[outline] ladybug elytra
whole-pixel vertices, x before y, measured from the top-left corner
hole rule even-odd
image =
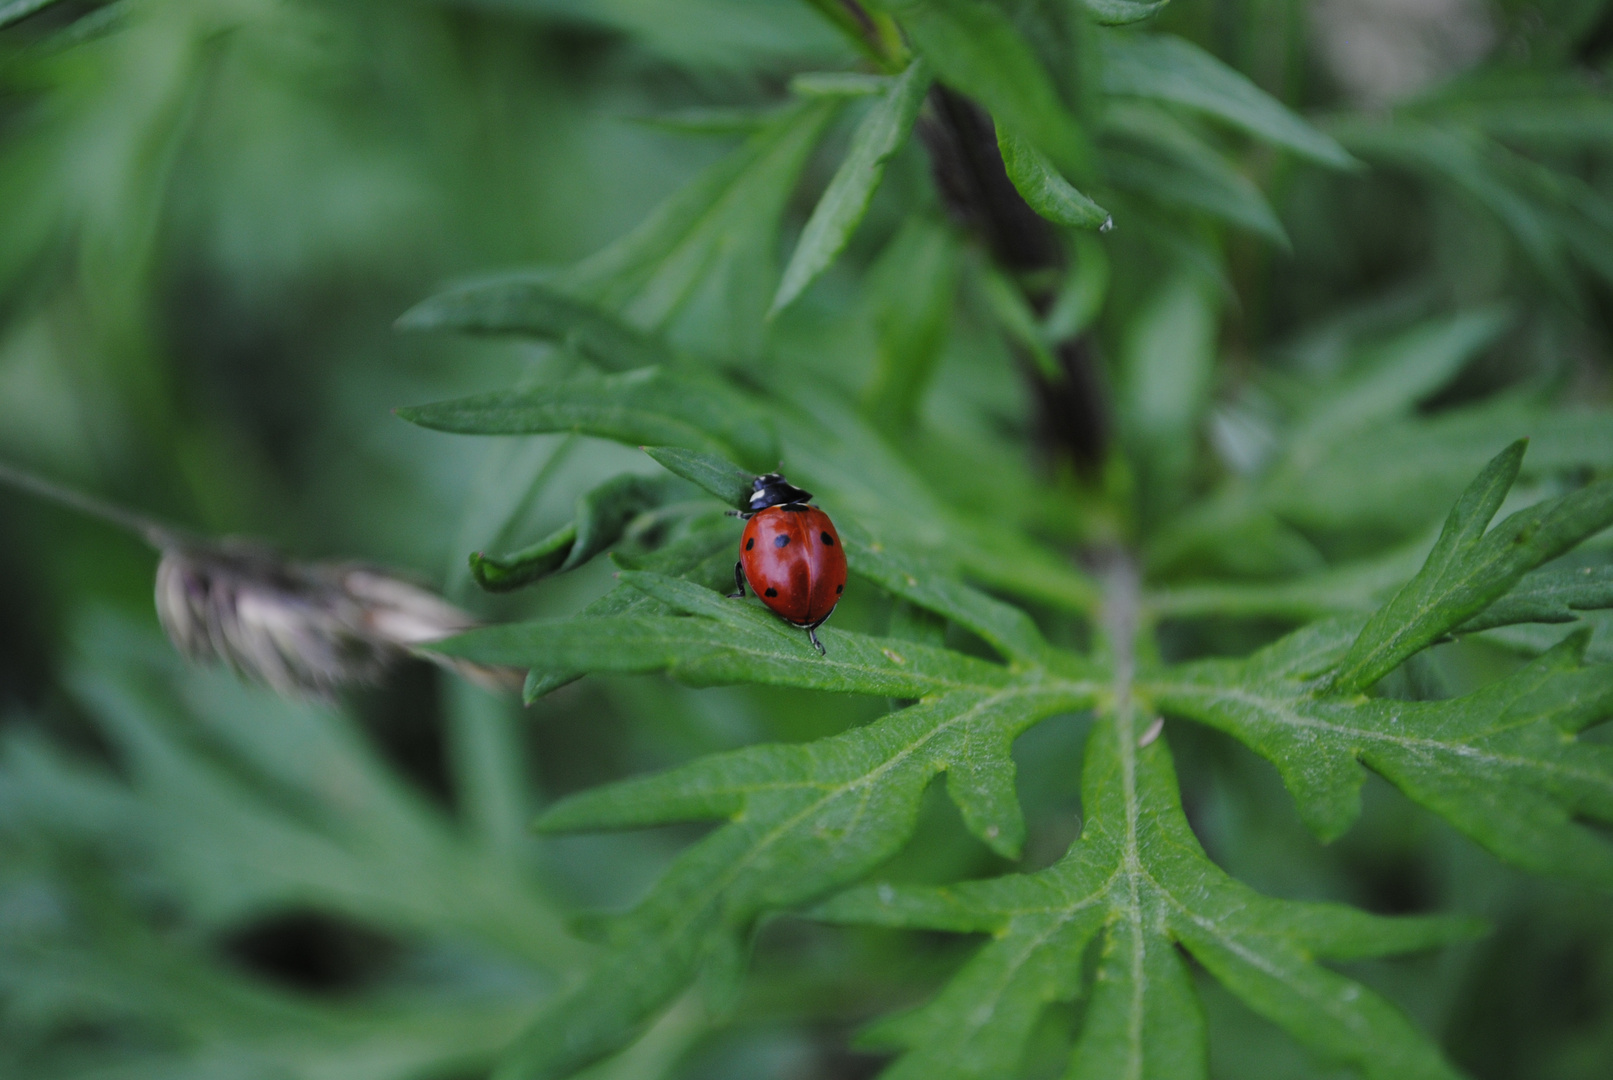
[[[806,629],[809,638],[820,653],[825,652],[814,631],[831,615],[842,594],[847,580],[847,560],[837,532],[827,513],[809,504],[812,494],[788,483],[780,473],[769,473],[755,478],[748,510],[739,515],[748,519],[741,538],[740,558],[735,567],[736,592],[731,597],[744,597],[746,581],[770,610],[792,624]]]

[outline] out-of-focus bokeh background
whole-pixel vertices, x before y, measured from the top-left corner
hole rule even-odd
[[[798,0],[64,0],[0,32],[0,458],[209,534],[258,536],[301,558],[365,559],[410,573],[487,619],[572,611],[605,588],[601,564],[505,599],[479,594],[464,568],[469,550],[539,537],[568,519],[575,495],[621,469],[655,470],[627,449],[559,435],[504,441],[446,437],[400,423],[392,408],[506,385],[555,361],[545,345],[396,332],[396,316],[447,282],[504,268],[567,265],[622,234],[737,139],[722,111],[780,100],[792,73],[853,66],[853,51]],[[682,830],[537,842],[523,829],[532,809],[556,795],[735,745],[818,736],[871,716],[864,702],[750,689],[688,691],[659,678],[586,679],[524,710],[421,663],[329,706],[293,704],[174,659],[151,607],[155,554],[114,528],[0,490],[0,1077],[476,1078],[588,948],[567,913],[630,901],[691,833]],[[1496,314],[1464,371],[1427,410],[1514,385],[1549,385],[1579,401],[1607,401],[1613,272],[1613,7],[1595,0],[1174,0],[1157,25],[1193,40],[1343,140],[1368,168],[1327,172],[1253,145],[1238,160],[1271,200],[1291,248],[1247,230],[1168,224],[1215,254],[1224,292],[1218,413],[1202,444],[1225,472],[1259,459],[1270,402],[1249,377],[1324,371],[1355,343],[1455,308]],[[1213,855],[1242,879],[1281,895],[1322,895],[1393,913],[1461,906],[1497,921],[1490,939],[1410,961],[1357,965],[1480,1078],[1603,1078],[1613,1066],[1613,922],[1606,897],[1507,870],[1378,783],[1361,826],[1325,849],[1307,835],[1271,770],[1226,740],[1187,729],[1177,747],[1191,814]],[[872,1075],[881,1059],[846,1049],[857,1024],[933,989],[968,943],[780,922],[762,931],[743,1003],[718,1026],[688,1002],[600,1076],[851,1078]],[[938,204],[917,139],[899,154],[849,255],[770,328],[755,353],[854,398],[866,392],[881,332],[862,282],[909,206]],[[980,295],[964,290],[910,449],[921,457],[924,427],[977,434],[993,451],[1036,462],[1033,411]],[[1018,748],[1035,865],[1048,863],[1074,836],[1080,723],[1039,727]],[[1204,981],[1216,1077],[1323,1076],[1300,1050]],[[914,877],[965,878],[998,866],[937,805],[907,858]],[[1109,237],[1114,282],[1103,332],[1117,343],[1157,277],[1142,226]],[[786,209],[786,232],[800,228],[847,138],[835,128]]]

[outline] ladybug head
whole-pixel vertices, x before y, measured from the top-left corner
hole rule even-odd
[[[753,482],[753,492],[749,499],[747,509],[750,514],[775,506],[794,504],[804,504],[811,500],[813,494],[792,485],[779,473],[768,473],[756,477]]]

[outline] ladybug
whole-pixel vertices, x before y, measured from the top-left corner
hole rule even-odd
[[[847,582],[847,560],[838,534],[827,513],[809,504],[812,494],[788,483],[780,473],[770,473],[755,477],[748,510],[737,515],[748,520],[741,538],[740,558],[735,567],[736,592],[730,598],[744,597],[746,581],[770,610],[795,626],[803,627],[821,655],[825,651],[814,631],[833,613]]]

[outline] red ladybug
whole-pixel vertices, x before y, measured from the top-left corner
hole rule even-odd
[[[738,515],[749,519],[742,535],[740,557],[735,568],[736,593],[730,596],[743,598],[747,579],[765,605],[786,621],[806,629],[812,643],[820,653],[825,652],[814,631],[832,614],[847,582],[847,560],[837,532],[827,513],[808,504],[813,495],[788,483],[780,473],[769,473],[755,478],[748,511]]]

